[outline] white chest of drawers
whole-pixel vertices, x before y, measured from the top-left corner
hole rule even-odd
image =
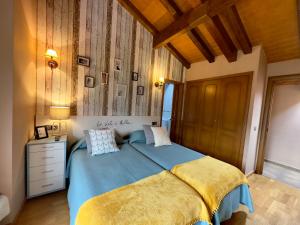
[[[27,198],[31,198],[53,192],[65,189],[65,179],[66,157],[67,136],[62,136],[59,141],[55,141],[54,138],[51,138],[39,140],[31,140],[27,145]]]

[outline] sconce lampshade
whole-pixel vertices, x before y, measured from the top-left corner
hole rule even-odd
[[[70,115],[70,107],[60,106],[51,106],[50,109],[50,119],[53,120],[65,120],[69,119]]]
[[[57,53],[55,50],[51,49],[47,49],[47,51],[45,55],[46,55],[46,57],[50,58],[54,58],[54,59],[58,58]]]

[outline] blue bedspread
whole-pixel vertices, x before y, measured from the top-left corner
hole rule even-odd
[[[128,144],[124,144],[119,152],[110,153],[97,156],[92,156],[87,153],[86,149],[74,149],[72,152],[68,162],[67,171],[67,175],[70,179],[70,184],[68,192],[68,200],[70,212],[70,225],[74,225],[77,213],[81,205],[87,200],[93,197],[120,187],[137,181],[144,178],[158,173],[164,170],[161,166],[150,160],[142,154],[136,151],[133,147]],[[196,225],[209,225],[205,222],[200,222]]]
[[[74,225],[77,212],[82,204],[87,200],[93,197],[120,187],[134,182],[148,176],[161,172],[163,169],[159,166],[134,150],[130,145],[124,144],[119,152],[109,153],[97,156],[92,156],[87,153],[86,149],[81,149],[72,152],[69,160],[68,171],[68,175],[70,178],[70,184],[68,192],[68,200],[70,211],[70,224]]]
[[[154,144],[150,145],[142,143],[132,143],[131,145],[138,151],[165,169],[170,170],[176,165],[193,160],[201,158],[205,155],[202,154],[174,143],[168,146],[154,147]],[[249,189],[248,185],[240,185],[226,196],[223,200],[218,211],[214,216],[213,221],[214,225],[218,225],[222,222],[231,218],[233,212],[238,209],[240,204],[246,205],[250,212],[254,212],[252,200]],[[196,223],[196,225],[200,225],[200,223]]]

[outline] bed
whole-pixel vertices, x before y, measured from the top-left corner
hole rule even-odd
[[[134,142],[130,144],[125,143],[119,147],[121,151],[97,156],[90,156],[87,151],[85,145],[79,143],[75,145],[70,156],[67,169],[67,175],[70,181],[68,193],[68,200],[70,212],[70,225],[74,225],[77,213],[80,207],[84,202],[93,197],[118,188],[135,182],[142,179],[161,172],[164,170],[169,170],[175,165],[205,156],[179,145],[165,146],[157,149],[152,145],[147,145],[143,143]],[[218,211],[213,218],[213,223],[218,225],[223,221],[229,219],[234,211],[239,207],[240,203],[248,206],[251,212],[253,209],[250,193],[247,185],[241,185],[226,196],[223,201]],[[195,225],[205,225],[207,223],[199,222]]]

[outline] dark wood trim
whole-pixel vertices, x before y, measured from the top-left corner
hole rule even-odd
[[[244,54],[248,54],[252,52],[252,45],[249,38],[244,26],[242,22],[237,9],[235,5],[233,5],[225,10],[224,13],[225,16],[230,26],[232,31],[242,50]]]
[[[133,17],[137,20],[154,36],[158,34],[159,32],[153,24],[138,10],[130,0],[118,0],[118,1]],[[168,50],[183,64],[186,68],[190,68],[190,62],[180,53],[178,51],[170,42],[167,47]]]
[[[192,83],[199,82],[199,83],[201,82],[213,80],[227,78],[240,76],[245,75],[249,75],[250,73],[252,77],[254,72],[255,71],[250,71],[246,72],[238,73],[234,74],[230,74],[218,76],[211,77],[198,79],[192,80],[190,80],[186,81],[187,84]]]
[[[233,62],[237,60],[237,49],[234,44],[224,26],[219,16],[217,15],[210,18],[206,24],[206,27],[213,38],[216,42],[226,58],[229,62]]]
[[[167,49],[185,66],[188,70],[191,66],[191,64],[176,48],[170,43],[169,43],[164,47]]]
[[[153,45],[154,48],[158,48],[168,43],[172,39],[176,36],[177,36],[197,26],[197,25],[206,21],[208,17],[208,3],[203,3],[205,4],[201,4],[197,7],[182,15],[158,34],[154,36],[154,40]]]
[[[263,170],[264,161],[265,153],[265,149],[269,124],[269,120],[271,115],[272,102],[274,93],[274,88],[279,85],[290,84],[290,85],[295,84],[299,84],[300,82],[300,74],[295,74],[291,75],[285,75],[279,76],[269,77],[267,87],[265,100],[263,109],[263,113],[261,122],[261,126],[259,138],[259,144],[257,156],[256,170],[254,171],[258,174],[262,174]]]
[[[183,13],[174,0],[160,0],[160,1],[165,7],[173,16],[173,17],[177,18],[181,16]]]
[[[299,37],[300,35],[300,0],[297,0],[297,11],[298,23],[298,27]]]
[[[211,63],[215,61],[215,56],[211,50],[208,46],[208,45],[205,40],[202,36],[199,30],[200,29],[195,28],[189,31],[188,30],[188,35],[197,48],[198,48],[205,58]]]

